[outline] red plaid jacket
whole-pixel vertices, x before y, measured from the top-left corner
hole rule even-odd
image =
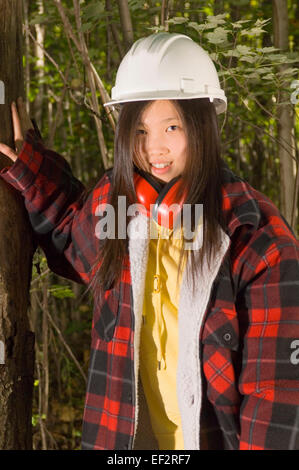
[[[268,199],[225,168],[223,172],[223,207],[230,243],[212,287],[198,342],[198,353],[200,361],[202,397],[199,440],[201,449],[299,449],[299,244],[276,208]],[[109,199],[110,178],[106,173],[87,198],[83,197],[84,187],[73,175],[67,162],[59,154],[48,150],[29,132],[21,153],[14,165],[1,171],[1,177],[22,193],[34,232],[47,257],[49,267],[58,274],[78,282],[89,283],[101,244],[95,234],[95,227],[100,218],[95,216],[95,208]],[[100,306],[95,301],[89,374],[83,423],[82,444],[83,449],[132,449],[136,423],[136,407],[134,363],[137,353],[134,349],[134,321],[132,283],[129,256],[122,268],[121,283],[106,293]]]

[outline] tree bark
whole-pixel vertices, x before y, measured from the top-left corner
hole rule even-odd
[[[169,26],[167,22],[167,21],[169,18],[169,4],[168,6],[169,1],[167,0],[162,0],[161,11],[161,26],[163,26],[165,27],[165,31],[169,31]]]
[[[279,98],[277,115],[278,121],[277,127],[278,133],[278,152],[280,163],[280,192],[281,196],[280,207],[282,213],[290,224],[292,223],[292,213],[295,187],[294,164],[294,149],[292,145],[294,139],[293,134],[294,121],[292,105],[290,101],[290,93],[282,91]],[[285,52],[289,49],[289,41],[288,34],[289,30],[288,9],[288,4],[287,0],[273,0],[273,18],[274,46]],[[283,72],[287,66],[282,64],[279,71]]]
[[[0,362],[0,449],[30,449],[32,445],[31,421],[34,363],[34,335],[30,330],[27,312],[29,301],[29,290],[31,275],[32,258],[34,250],[31,231],[28,219],[21,196],[0,179],[0,340],[4,348],[4,356]],[[10,107],[10,102],[23,94],[22,49],[22,0],[0,0],[0,79],[4,84],[5,89],[4,104],[0,104],[1,119],[0,130],[0,141],[14,147]],[[0,169],[9,164],[8,159],[0,154]]]
[[[45,88],[44,84],[45,68],[44,40],[45,36],[45,26],[40,24],[35,24],[36,36],[36,42],[34,46],[35,50],[36,64],[35,71],[36,77],[35,77],[38,83],[38,92],[35,98],[34,103],[34,116],[38,126],[41,130],[42,126],[43,104]],[[38,13],[41,15],[44,14],[44,5],[43,0],[37,0]]]
[[[123,36],[126,48],[126,52],[134,42],[133,28],[128,2],[128,0],[118,0],[119,11]]]

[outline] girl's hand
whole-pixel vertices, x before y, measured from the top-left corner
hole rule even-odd
[[[17,159],[23,144],[24,137],[29,129],[33,128],[32,124],[26,110],[25,104],[22,98],[18,98],[17,105],[13,102],[11,106],[12,118],[14,135],[15,149],[13,149],[6,145],[0,142],[0,152],[10,158],[14,163]]]

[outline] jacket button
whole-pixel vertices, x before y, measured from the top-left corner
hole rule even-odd
[[[231,341],[232,337],[233,336],[229,333],[225,333],[223,336],[223,339],[227,342]]]

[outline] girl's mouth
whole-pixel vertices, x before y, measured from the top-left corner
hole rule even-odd
[[[172,164],[172,162],[158,162],[156,163],[151,163],[151,168],[153,173],[159,175],[167,173],[170,168]]]

